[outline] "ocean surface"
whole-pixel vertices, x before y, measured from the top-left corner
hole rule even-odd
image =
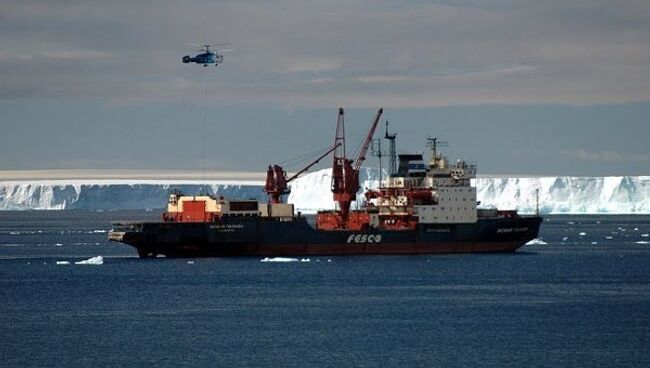
[[[139,260],[134,249],[105,240],[112,220],[157,219],[157,211],[29,211],[0,213],[0,367],[52,366],[57,367],[113,366],[200,367],[263,366],[276,367],[538,367],[649,367],[650,354],[650,216],[548,216],[543,223],[539,243],[527,245],[515,254],[467,255],[316,257],[300,262],[261,262],[260,258],[166,259]],[[78,261],[102,255],[103,265],[75,265]],[[68,265],[57,265],[57,261],[70,261]]]

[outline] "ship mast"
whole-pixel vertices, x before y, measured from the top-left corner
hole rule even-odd
[[[389,141],[389,176],[393,176],[397,174],[397,167],[396,144],[396,133],[388,133],[388,129],[389,123],[387,120],[385,123],[385,134],[384,138]]]
[[[437,137],[432,138],[428,137],[427,139],[429,147],[432,149],[432,154],[429,163],[429,168],[438,168],[438,162],[440,158],[437,149],[440,146],[447,146],[447,142],[440,141],[439,142]]]

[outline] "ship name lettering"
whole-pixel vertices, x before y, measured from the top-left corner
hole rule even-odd
[[[519,228],[503,228],[497,229],[497,233],[504,233],[519,232],[523,232],[528,231],[528,227],[521,227]]]
[[[216,225],[211,225],[210,228],[213,229],[243,229],[244,226],[241,224],[218,224]]]
[[[383,237],[379,234],[352,234],[347,238],[347,243],[380,243]]]

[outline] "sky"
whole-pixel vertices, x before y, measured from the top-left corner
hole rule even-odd
[[[398,135],[397,152],[426,151],[425,138],[433,135],[450,143],[446,150],[452,160],[461,157],[479,164],[479,173],[490,175],[564,175],[589,176],[650,175],[650,4],[647,0],[593,1],[571,0],[351,1],[18,1],[0,2],[0,171],[67,170],[157,171],[164,172],[202,170],[205,138],[205,170],[219,172],[260,172],[270,163],[279,163],[332,145],[338,106],[345,107],[349,151],[354,151],[379,106],[384,106],[384,116]],[[225,63],[215,68],[181,63],[182,56],[196,52],[188,43],[218,43],[233,42],[235,51],[225,54]],[[377,165],[377,158],[369,158],[367,164]]]

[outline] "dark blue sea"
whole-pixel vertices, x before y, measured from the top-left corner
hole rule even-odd
[[[157,219],[157,212],[133,211],[88,212],[84,211],[0,212],[0,367],[52,366],[57,367],[122,366],[189,367],[547,367],[650,367],[650,216],[547,216],[541,230],[542,244],[527,245],[515,254],[471,255],[314,257],[307,262],[267,263],[258,258],[214,259],[138,259],[134,249],[105,240],[112,220]],[[103,265],[74,265],[78,261],[100,255],[105,259]],[[57,261],[71,261],[70,265],[57,265]]]

